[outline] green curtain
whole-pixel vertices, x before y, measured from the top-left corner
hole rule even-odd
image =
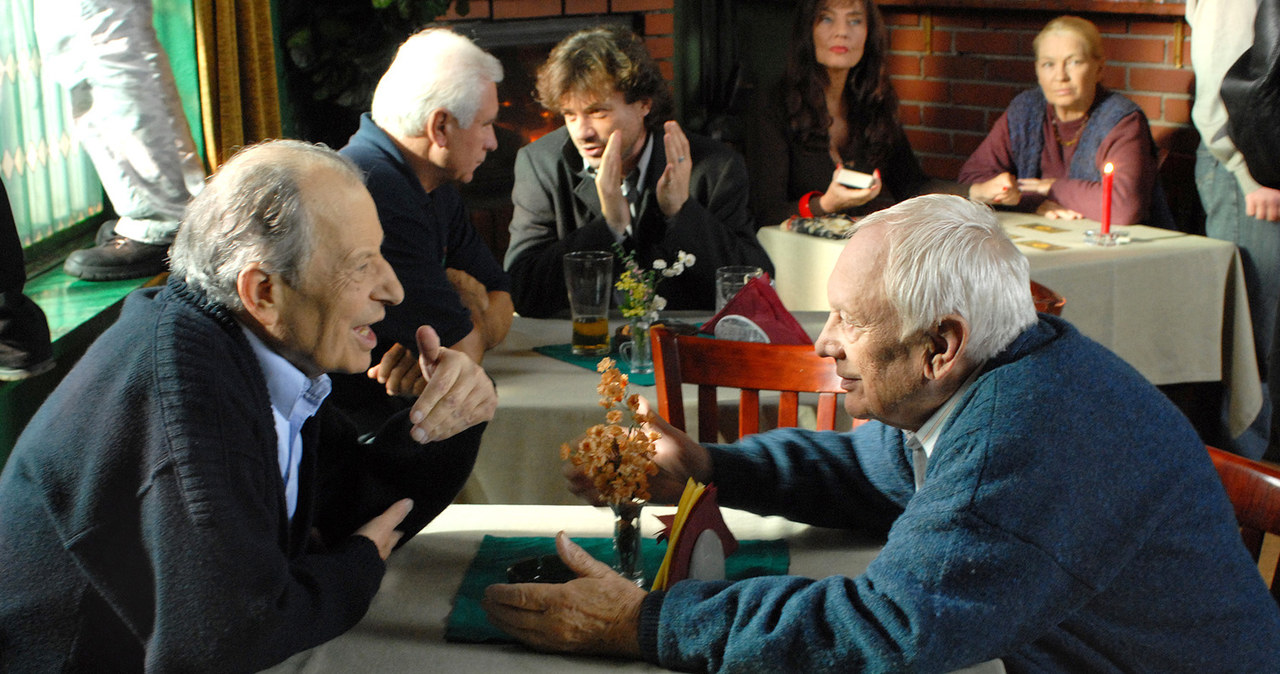
[[[71,108],[67,92],[50,78],[43,77],[33,24],[32,0],[0,0],[0,177],[4,180],[13,208],[19,236],[26,247],[102,211],[104,198],[101,186],[89,159],[76,140],[71,129]]]
[[[193,0],[152,0],[157,38],[166,51],[186,117],[193,136],[197,152],[201,157],[205,157],[205,139],[201,130],[202,118]]]

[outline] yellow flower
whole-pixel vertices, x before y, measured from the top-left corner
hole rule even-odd
[[[628,251],[618,244],[614,244],[614,252],[623,261],[624,269],[619,275],[614,287],[622,294],[619,309],[624,317],[645,319],[651,322],[657,319],[658,313],[666,306],[666,300],[656,293],[657,283],[663,279],[676,276],[695,263],[696,257],[682,250],[678,252],[676,262],[670,265],[665,260],[659,259],[654,260],[651,269],[642,269],[635,259],[634,251]]]

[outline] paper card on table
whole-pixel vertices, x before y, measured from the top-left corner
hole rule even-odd
[[[654,578],[653,589],[663,590],[680,581],[690,578],[705,580],[724,579],[725,559],[737,550],[738,542],[725,523],[717,503],[715,485],[703,485],[691,479],[686,484],[676,514],[658,517],[668,528],[658,534],[658,540],[667,539],[667,551],[662,564]]]
[[[1068,247],[1042,241],[1034,240],[1029,240],[1027,241],[1018,241],[1017,244],[1044,251],[1049,251],[1066,250]]]
[[[1070,231],[1069,229],[1042,223],[1028,223],[1019,225],[1018,226],[1046,233],[1060,233]]]

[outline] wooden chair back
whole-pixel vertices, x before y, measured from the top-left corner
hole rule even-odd
[[[1061,316],[1062,311],[1066,301],[1063,296],[1033,280],[1030,283],[1032,295],[1036,310],[1038,312],[1050,314],[1056,316]]]
[[[1260,559],[1266,534],[1280,535],[1280,466],[1252,460],[1212,447],[1206,446],[1234,507],[1244,543],[1255,560]],[[1280,603],[1280,560],[1277,560],[1276,569],[1272,570],[1271,593]]]
[[[760,413],[759,394],[763,391],[780,391],[778,427],[795,427],[798,423],[799,393],[818,393],[817,430],[834,430],[839,394],[843,393],[833,359],[817,356],[812,345],[778,345],[719,340],[711,338],[674,334],[661,325],[651,329],[659,413],[681,431],[686,429],[682,384],[695,384],[698,388],[698,442],[716,442],[719,425],[717,387],[740,388],[738,428],[739,437],[760,432]]]

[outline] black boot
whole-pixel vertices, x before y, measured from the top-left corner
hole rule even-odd
[[[40,307],[19,291],[0,292],[0,381],[14,381],[45,373],[54,367],[54,363],[49,330],[46,318]]]
[[[89,281],[109,281],[154,276],[167,270],[168,245],[147,244],[121,236],[115,236],[104,243],[88,249],[75,251],[69,255],[64,265],[64,270],[67,274]]]

